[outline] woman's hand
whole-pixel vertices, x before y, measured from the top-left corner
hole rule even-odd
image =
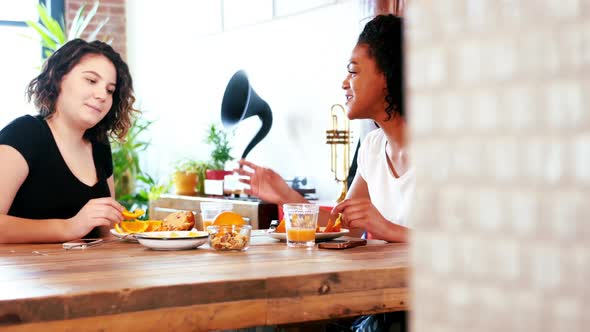
[[[68,220],[68,227],[72,238],[79,238],[89,233],[94,227],[101,226],[106,226],[108,227],[123,220],[122,212],[124,207],[111,197],[106,197],[104,198],[92,199],[73,217]]]
[[[351,229],[364,229],[372,234],[375,238],[385,240],[391,242],[407,242],[408,236],[408,228],[392,223],[383,216],[372,203],[369,198],[351,198],[345,200],[334,207],[331,213],[330,217],[333,221],[338,216],[338,212],[342,214],[341,221],[343,227]]]
[[[371,202],[369,198],[353,198],[345,200],[334,207],[331,212],[330,220],[335,220],[339,213],[342,213],[341,221],[343,228],[361,228],[373,233],[379,225],[383,223],[390,223],[381,214]]]
[[[241,168],[234,170],[234,171],[243,176],[247,176],[250,178],[238,180],[241,182],[249,185],[250,189],[243,190],[249,195],[256,196],[265,201],[277,204],[301,202],[307,202],[304,198],[295,191],[283,180],[281,176],[271,169],[262,167],[242,159],[239,162]],[[243,166],[246,166],[253,171],[244,170]]]

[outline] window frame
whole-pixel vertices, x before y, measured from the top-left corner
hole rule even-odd
[[[38,0],[39,4],[43,4],[47,6],[49,10],[52,17],[58,21],[63,18],[65,21],[65,9],[64,0]],[[0,26],[7,26],[26,27],[27,25],[25,21],[0,20]]]

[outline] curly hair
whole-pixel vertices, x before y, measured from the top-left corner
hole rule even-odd
[[[46,119],[51,117],[55,112],[55,106],[60,92],[61,82],[64,76],[70,72],[81,60],[85,56],[89,54],[96,54],[104,56],[112,62],[116,70],[116,86],[113,96],[113,102],[111,108],[105,117],[98,124],[84,132],[84,138],[89,140],[106,142],[109,136],[122,141],[131,126],[133,112],[140,112],[132,107],[135,101],[131,76],[127,65],[116,51],[106,43],[99,41],[87,42],[81,39],[75,39],[68,42],[56,51],[45,61],[41,73],[29,83],[26,93],[29,102],[33,100],[41,115]]]
[[[394,116],[398,116],[405,117],[403,95],[403,23],[401,18],[390,14],[388,15],[378,15],[366,24],[358,39],[357,44],[364,44],[368,46],[369,56],[375,60],[378,68],[384,75],[386,79],[387,89],[386,101],[388,105],[385,111],[388,116],[387,120],[389,120]]]

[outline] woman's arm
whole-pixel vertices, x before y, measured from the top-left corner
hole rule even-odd
[[[342,220],[343,226],[351,228],[350,236],[361,236],[365,230],[370,232],[374,237],[391,242],[407,242],[408,236],[408,228],[398,225],[384,218],[371,202],[367,184],[360,174],[357,173],[345,200],[334,207],[331,214],[332,219],[336,217],[338,213],[342,213]]]
[[[96,226],[107,225],[113,220],[120,217],[121,212],[117,213],[117,203],[111,198],[106,198],[91,200],[83,207],[77,215],[69,219],[53,219],[37,220],[14,217],[7,214],[19,189],[25,180],[29,172],[28,165],[23,156],[15,148],[5,145],[0,145],[0,185],[4,192],[0,197],[0,243],[40,243],[63,242],[82,237]],[[30,208],[34,208],[33,201]]]
[[[68,240],[66,228],[65,220],[51,219],[53,220],[36,220],[26,219],[9,216],[7,214],[20,187],[26,178],[29,172],[28,165],[24,158],[17,150],[10,146],[6,145],[0,145],[0,175],[0,188],[3,188],[3,193],[0,197],[0,243],[21,243],[44,242],[58,242]]]
[[[99,236],[102,237],[108,237],[112,236],[110,233],[110,229],[114,226],[110,222],[108,226],[101,226],[98,228]],[[115,199],[115,190],[114,175],[111,175],[107,180],[108,187],[109,187],[110,196],[114,201]],[[118,221],[120,221],[124,218],[120,218],[122,219]]]

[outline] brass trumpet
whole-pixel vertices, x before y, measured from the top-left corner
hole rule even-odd
[[[341,182],[343,187],[340,195],[337,200],[338,203],[345,199],[348,190],[347,183],[347,178],[350,166],[350,148],[351,134],[349,121],[347,117],[345,108],[339,104],[334,104],[331,108],[331,130],[326,130],[326,144],[331,145],[331,170],[334,174],[335,181],[339,183]]]

